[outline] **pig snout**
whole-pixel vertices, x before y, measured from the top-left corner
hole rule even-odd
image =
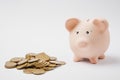
[[[78,42],[78,46],[81,47],[86,47],[87,46],[89,41],[87,39],[83,38],[80,39],[76,42]]]
[[[80,41],[82,42],[79,42],[78,46],[81,47],[85,47],[89,44],[85,41]]]

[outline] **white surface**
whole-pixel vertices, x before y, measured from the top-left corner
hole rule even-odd
[[[0,80],[15,80],[13,79],[22,80],[74,80],[120,80],[120,35],[119,37],[120,31],[120,1],[118,0],[0,0]],[[102,60],[99,61],[98,64],[91,64],[87,62],[83,61],[83,62],[76,63],[72,61],[73,54],[69,47],[68,33],[66,30],[64,25],[66,20],[71,17],[75,17],[77,18],[84,19],[98,17],[102,17],[106,18],[109,22],[110,23],[111,43],[109,48],[107,52],[106,53],[106,59]],[[48,72],[43,75],[35,75],[25,74],[21,71],[14,69],[5,69],[4,67],[4,63],[11,58],[17,56],[23,56],[27,53],[29,52],[33,52],[37,53],[41,52],[43,51],[49,54],[49,55],[58,57],[58,60],[61,60],[66,61],[67,64],[52,71]]]

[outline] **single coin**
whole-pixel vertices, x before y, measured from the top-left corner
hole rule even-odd
[[[27,53],[26,55],[32,56],[36,56],[36,53]]]
[[[25,64],[18,65],[16,68],[18,69],[22,69],[26,67],[27,67],[27,63],[23,63]]]
[[[45,62],[45,66],[47,66],[51,64],[49,62]]]
[[[15,68],[17,64],[17,63],[9,61],[8,60],[5,64],[5,68],[9,68],[7,69],[11,68]]]
[[[42,68],[46,71],[49,71],[55,69],[55,67],[44,67]]]
[[[41,67],[49,66],[49,62],[43,62],[42,64],[41,62]]]
[[[16,62],[16,63],[22,60],[23,59],[25,58],[22,57],[15,57],[9,60],[12,62]]]
[[[33,69],[31,68],[26,68],[28,69],[24,69],[23,72],[27,74],[32,74]]]
[[[38,54],[34,57],[40,59],[47,61],[51,58],[45,53],[43,52]]]
[[[47,66],[52,67],[57,67],[57,65],[55,64],[50,64]]]
[[[24,59],[22,60],[16,64],[20,65],[26,63],[28,60],[29,59]]]
[[[45,70],[43,69],[33,69],[32,72],[33,74],[38,75],[45,73]]]
[[[36,63],[37,62],[33,62],[31,63],[27,63],[27,67],[34,67]]]
[[[50,57],[50,61],[56,61],[58,59],[55,57]]]
[[[64,65],[66,63],[63,61],[51,61],[49,62],[55,64],[60,65]]]
[[[39,68],[46,66],[42,63],[35,63],[34,66],[38,68]]]
[[[35,65],[35,66],[40,68],[43,67],[50,65],[49,64],[49,62],[47,62],[44,60],[39,60]]]
[[[28,60],[29,63],[38,61],[40,59],[37,58],[32,59]]]
[[[34,53],[29,53],[25,55],[26,60],[27,59],[31,59],[35,58],[36,54]]]

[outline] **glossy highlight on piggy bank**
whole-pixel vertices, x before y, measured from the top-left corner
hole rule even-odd
[[[66,26],[65,24],[67,31],[68,29],[69,33],[70,46],[74,54],[74,59],[72,59],[76,62],[83,61],[81,60],[87,59],[91,62],[90,63],[96,64],[97,63],[99,59],[104,59],[105,57],[105,53],[109,46],[110,40],[109,30],[108,27],[109,29],[108,25],[109,27],[107,20],[100,18],[96,18],[89,20],[90,19],[86,20],[82,20],[75,18],[71,18],[66,21]]]

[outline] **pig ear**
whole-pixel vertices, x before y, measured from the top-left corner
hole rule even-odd
[[[93,23],[97,28],[99,30],[101,31],[99,32],[105,32],[103,31],[107,30],[108,26],[108,24],[107,20],[103,19],[95,19],[94,18]]]
[[[72,18],[67,20],[65,25],[67,30],[69,31],[69,32],[73,30],[79,22],[79,20],[75,18]]]

